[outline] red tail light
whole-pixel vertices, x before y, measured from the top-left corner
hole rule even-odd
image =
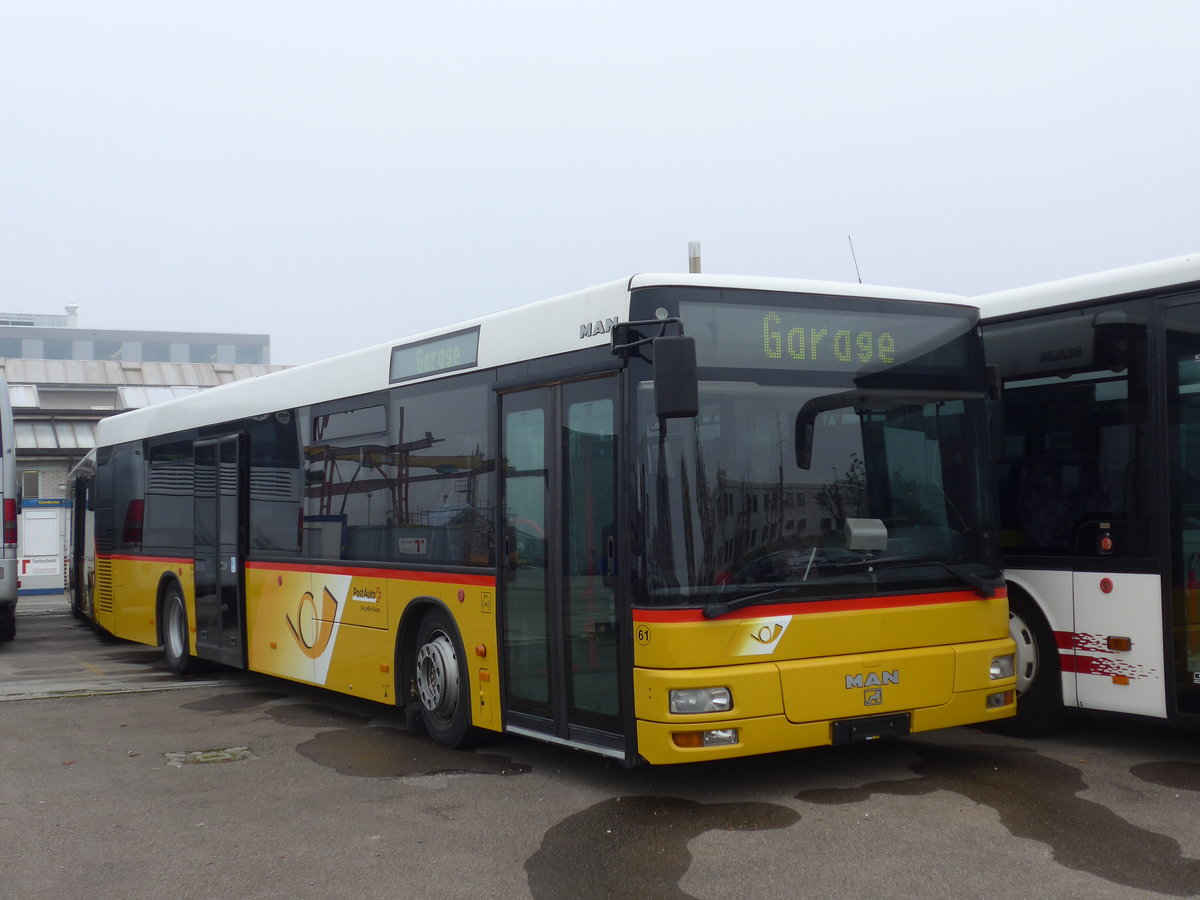
[[[127,509],[122,534],[122,542],[126,544],[141,544],[143,535],[144,500],[139,499],[130,501]]]
[[[17,541],[17,502],[13,499],[6,499],[3,503],[3,545],[16,545]]]

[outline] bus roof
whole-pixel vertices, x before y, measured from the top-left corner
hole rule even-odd
[[[288,369],[215,387],[192,395],[103,419],[97,426],[97,443],[103,446],[297,407],[387,389],[393,348],[479,328],[477,370],[550,356],[609,343],[609,322],[628,320],[631,290],[660,286],[691,286],[889,299],[973,306],[971,301],[961,296],[871,285],[785,278],[677,273],[673,274],[640,274],[417,334]],[[441,374],[404,380],[407,384],[439,378]]]
[[[982,319],[987,320],[1028,312],[1087,303],[1096,300],[1200,283],[1200,253],[1178,257],[981,295],[971,299],[980,309]]]

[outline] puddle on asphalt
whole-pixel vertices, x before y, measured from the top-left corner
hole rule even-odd
[[[1130,771],[1136,777],[1144,781],[1173,789],[1200,792],[1200,763],[1177,761],[1166,761],[1162,762],[1149,762],[1133,766]]]
[[[799,821],[799,813],[787,807],[761,802],[706,804],[670,797],[636,796],[605,800],[561,821],[546,832],[539,850],[524,865],[534,900],[556,900],[565,896],[584,900],[616,897],[693,898],[678,886],[692,864],[689,842],[709,830],[755,831],[787,828]]]
[[[249,691],[220,695],[185,704],[181,708],[204,712],[236,712],[245,710],[277,700],[284,699],[289,695],[280,692]]]
[[[515,763],[511,759],[494,754],[447,749],[434,744],[425,734],[413,734],[389,727],[361,727],[326,731],[297,747],[297,751],[310,760],[343,775],[373,778],[392,778],[443,775],[517,775],[529,772],[531,767]]]
[[[1200,861],[1183,857],[1179,844],[1171,838],[1131,825],[1108,808],[1079,796],[1087,787],[1079,770],[1021,747],[976,747],[965,750],[913,743],[923,759],[910,767],[916,778],[873,782],[860,787],[806,790],[796,795],[797,800],[821,804],[846,804],[867,801],[873,794],[920,796],[943,790],[953,792],[996,810],[1003,825],[1015,836],[1048,844],[1058,864],[1092,874],[1113,883],[1159,893],[1186,896],[1200,892]]]
[[[156,648],[147,648],[143,650],[116,652],[105,654],[107,659],[114,662],[122,662],[143,665],[150,663],[162,661],[162,651]]]
[[[362,725],[369,721],[370,717],[318,704],[288,704],[269,707],[265,712],[281,724],[302,727],[325,727]]]

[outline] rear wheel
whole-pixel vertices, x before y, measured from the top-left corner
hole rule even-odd
[[[189,674],[198,670],[198,660],[190,655],[189,648],[190,629],[185,602],[181,590],[176,586],[169,588],[163,604],[163,643],[165,660],[169,669],[177,675]]]
[[[418,630],[414,677],[422,721],[431,738],[440,745],[453,748],[468,746],[476,740],[476,733],[470,724],[469,681],[456,629],[449,615],[441,609],[432,609],[424,615]]]
[[[15,610],[14,612],[0,619],[0,642],[7,642],[15,639],[16,631]]]

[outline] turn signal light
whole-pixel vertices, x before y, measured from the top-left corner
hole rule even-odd
[[[989,694],[986,699],[986,709],[992,709],[1001,708],[1015,703],[1015,690],[1006,691]]]
[[[672,732],[672,739],[675,745],[682,748],[698,748],[714,746],[733,745],[738,744],[738,729],[721,729],[705,731],[681,732]]]

